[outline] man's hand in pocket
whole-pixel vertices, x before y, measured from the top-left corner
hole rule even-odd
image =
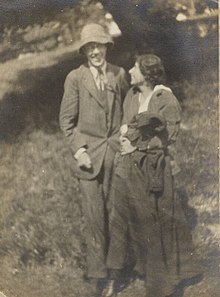
[[[90,157],[86,151],[82,153],[78,158],[77,162],[77,166],[83,169],[91,169],[92,167],[92,165]]]

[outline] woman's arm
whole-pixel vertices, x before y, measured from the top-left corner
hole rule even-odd
[[[159,140],[157,136],[152,139],[149,144],[150,147],[158,147],[166,145],[167,146],[175,142],[178,134],[179,133],[179,129],[181,118],[181,109],[179,104],[175,96],[171,92],[163,90],[158,96],[158,100],[157,104],[154,105],[154,112],[157,112],[163,117],[166,124],[166,128],[164,132],[160,135],[163,137]]]

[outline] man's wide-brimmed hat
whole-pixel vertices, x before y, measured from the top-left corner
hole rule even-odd
[[[82,29],[80,39],[77,43],[76,41],[76,46],[79,51],[87,44],[91,42],[99,43],[102,44],[113,45],[113,41],[111,36],[105,31],[104,27],[98,24],[92,23],[85,25]]]

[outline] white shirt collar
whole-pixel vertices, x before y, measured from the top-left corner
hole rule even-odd
[[[97,68],[93,66],[89,63],[89,68],[91,72],[95,79],[98,77],[98,70]],[[106,74],[107,62],[106,62],[100,67],[104,75]]]
[[[148,106],[153,93],[153,90],[146,98],[145,97],[143,101],[141,100],[142,96],[142,93],[139,93],[139,106],[138,113],[144,112],[148,110]]]
[[[148,106],[152,96],[154,92],[158,91],[159,90],[164,90],[168,91],[172,93],[172,90],[169,88],[163,85],[156,85],[151,93],[145,98],[143,102],[141,102],[141,93],[139,93],[139,108],[138,113],[140,113],[148,110]]]
[[[165,86],[161,84],[162,85],[156,85],[154,88],[153,92],[160,90],[164,90],[168,91],[172,93],[172,90],[170,88]]]

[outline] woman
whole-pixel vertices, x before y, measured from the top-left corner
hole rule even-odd
[[[121,128],[121,154],[117,157],[111,195],[110,235],[110,241],[107,260],[107,266],[114,274],[123,271],[127,266],[128,243],[129,243],[133,261],[133,271],[137,277],[146,279],[147,297],[163,297],[171,294],[181,279],[192,277],[198,272],[196,265],[194,266],[194,255],[190,231],[188,227],[179,203],[173,192],[173,183],[174,175],[179,171],[175,161],[175,144],[179,129],[181,109],[177,100],[170,89],[161,84],[164,80],[164,68],[159,57],[152,55],[143,55],[137,57],[135,65],[130,71],[132,87],[129,91],[124,102],[124,109],[123,124]]]

